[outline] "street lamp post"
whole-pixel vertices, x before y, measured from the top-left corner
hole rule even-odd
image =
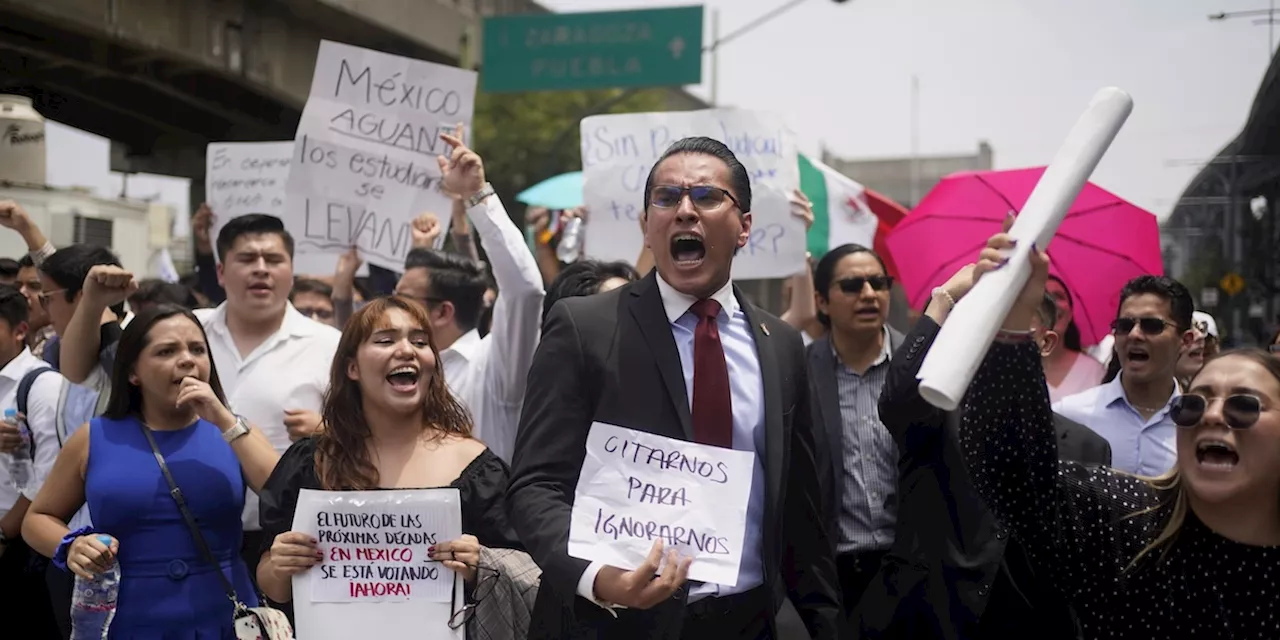
[[[1269,37],[1268,60],[1275,54],[1275,33],[1276,13],[1275,0],[1269,0],[1269,7],[1265,9],[1215,13],[1208,16],[1209,20],[1218,21],[1240,18],[1252,18],[1255,25],[1267,24]]]

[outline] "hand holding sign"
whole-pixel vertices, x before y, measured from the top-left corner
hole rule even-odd
[[[616,567],[604,566],[597,575],[593,586],[596,598],[608,603],[639,609],[648,609],[671,597],[687,580],[692,558],[682,558],[675,549],[667,551],[662,575],[655,578],[663,559],[663,543],[659,538],[654,543],[644,562],[633,571],[625,571]]]
[[[455,540],[442,542],[429,548],[428,552],[431,558],[441,562],[447,567],[462,577],[468,583],[473,583],[475,579],[479,562],[480,543],[474,535],[465,534]]]
[[[270,549],[269,569],[278,577],[285,578],[304,572],[323,561],[323,553],[317,549],[318,540],[308,534],[290,531],[278,535],[274,540]]]
[[[466,146],[459,135],[442,134],[439,138],[453,148],[448,158],[443,155],[438,156],[437,159],[442,177],[442,190],[453,193],[464,199],[468,199],[483,189],[486,181],[483,164],[480,156]],[[461,126],[456,132],[461,131]]]

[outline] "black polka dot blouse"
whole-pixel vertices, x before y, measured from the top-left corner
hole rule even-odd
[[[1134,558],[1160,533],[1172,510],[1163,506],[1153,512],[1138,513],[1170,501],[1143,481],[1106,468],[1058,461],[1050,405],[1038,352],[1029,344],[1015,345],[995,343],[978,372],[963,405],[962,445],[976,486],[992,508],[1024,546],[1038,578],[1062,593],[1073,604],[1086,638],[1242,640],[1280,640],[1280,547],[1259,547],[1236,543],[1214,533],[1191,515],[1166,556],[1154,551],[1129,569]]]

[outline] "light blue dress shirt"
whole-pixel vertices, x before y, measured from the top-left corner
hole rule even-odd
[[[1129,473],[1151,477],[1163,475],[1173,467],[1177,460],[1176,443],[1177,427],[1170,417],[1170,405],[1181,393],[1175,381],[1173,394],[1163,408],[1149,419],[1145,419],[1128,401],[1121,383],[1121,373],[1111,382],[1062,399],[1052,407],[1055,412],[1090,428],[1108,441],[1112,450],[1112,468]]]

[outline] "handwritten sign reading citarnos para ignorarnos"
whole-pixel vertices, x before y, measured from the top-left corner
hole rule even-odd
[[[297,131],[283,220],[295,239],[299,253],[341,253],[356,245],[365,261],[390,269],[402,271],[405,257],[412,246],[411,222],[419,213],[432,212],[446,220],[452,203],[439,191],[440,173],[436,156],[452,153],[439,133],[452,133],[459,123],[470,129],[477,76],[475,72],[322,40],[308,100]]]
[[[590,212],[584,247],[593,259],[633,261],[644,243],[638,221],[643,213],[644,187],[651,168],[672,143],[689,136],[706,136],[724,143],[746,168],[752,189],[752,229],[747,242],[732,262],[734,279],[786,278],[805,269],[806,234],[803,222],[791,214],[788,194],[799,186],[798,156],[794,137],[782,118],[773,114],[733,109],[604,115],[585,118],[580,123],[585,205]]]
[[[630,570],[638,567],[649,553],[655,540],[662,539],[665,548],[678,550],[682,556],[693,557],[688,579],[731,586],[737,583],[744,542],[748,498],[753,475],[754,453],[703,445],[597,422],[591,426],[572,511],[568,551],[572,556]]]
[[[330,492],[307,490],[300,491],[293,530],[314,536],[324,557],[322,563],[295,579],[295,599],[305,599],[311,602],[449,602],[455,577],[453,571],[428,556],[428,549],[437,543],[455,539],[461,535],[460,497],[456,488],[357,492]]]

